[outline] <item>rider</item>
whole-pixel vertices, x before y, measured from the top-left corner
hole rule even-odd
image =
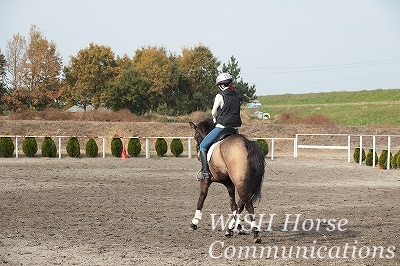
[[[207,159],[207,151],[215,140],[220,132],[226,127],[239,128],[242,124],[240,113],[240,108],[242,100],[242,96],[236,91],[237,86],[232,83],[232,76],[228,73],[222,73],[217,76],[215,85],[219,87],[220,92],[216,95],[211,114],[212,114],[215,126],[202,141],[199,146],[200,154],[200,158],[202,165],[202,180],[210,177]]]

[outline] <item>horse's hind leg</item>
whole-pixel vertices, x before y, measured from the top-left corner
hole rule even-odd
[[[245,207],[249,214],[251,222],[251,229],[253,233],[253,241],[256,243],[261,243],[260,231],[259,230],[256,225],[254,212],[254,208],[253,203],[248,201],[249,202],[244,203]]]
[[[202,179],[204,180],[200,180],[200,194],[198,200],[197,207],[194,218],[193,217],[192,222],[190,226],[190,229],[196,230],[197,228],[197,226],[202,217],[202,213],[201,211],[203,207],[204,202],[207,196],[209,187],[211,183],[210,179]]]
[[[236,203],[235,196],[235,188],[234,184],[230,181],[225,183],[224,184],[228,191],[229,196],[230,200],[230,207],[233,214],[232,218],[228,226],[228,230],[225,232],[225,236],[233,236],[233,231],[235,228],[236,227],[240,226],[240,217],[238,214],[238,207]]]
[[[240,199],[238,202],[238,212],[239,218],[245,206],[244,204]],[[241,235],[245,235],[246,233],[244,229],[242,227],[239,221],[238,224],[238,234]]]

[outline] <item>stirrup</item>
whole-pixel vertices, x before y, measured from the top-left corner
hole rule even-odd
[[[210,178],[210,174],[208,173],[203,173],[203,172],[201,169],[197,174],[196,179],[199,181],[209,178]]]

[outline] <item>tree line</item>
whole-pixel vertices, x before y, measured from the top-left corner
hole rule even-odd
[[[19,34],[14,34],[11,40],[7,41],[5,54],[0,51],[0,113],[16,112],[22,110],[43,110],[49,108],[55,108],[66,109],[72,106],[77,106],[85,109],[90,106],[115,110],[127,109],[136,115],[140,115],[150,112],[156,112],[168,115],[180,115],[189,114],[195,111],[204,111],[210,109],[217,90],[214,83],[220,67],[222,72],[229,72],[238,86],[238,92],[245,96],[245,103],[255,98],[255,85],[248,85],[240,76],[241,70],[235,57],[231,56],[230,60],[226,63],[221,64],[208,47],[201,45],[189,48],[183,48],[180,55],[173,54],[162,47],[152,46],[142,47],[136,50],[132,58],[127,55],[116,56],[109,46],[90,43],[88,47],[80,50],[77,54],[71,57],[67,65],[63,66],[62,59],[54,42],[46,39],[34,24],[30,29],[28,39]]]

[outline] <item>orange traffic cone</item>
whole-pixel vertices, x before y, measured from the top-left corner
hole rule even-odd
[[[121,156],[121,159],[127,159],[128,158],[127,155],[126,151],[126,147],[124,144],[123,149]]]

